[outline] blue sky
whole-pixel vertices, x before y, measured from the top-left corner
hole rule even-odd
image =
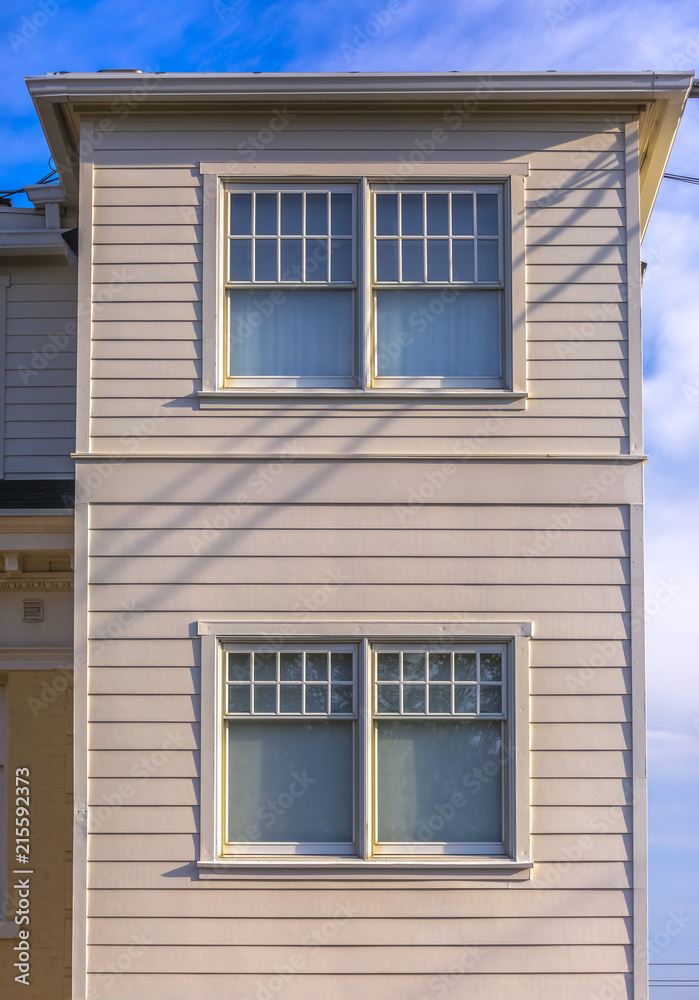
[[[86,71],[118,67],[165,71],[395,71],[692,70],[699,62],[699,6],[695,0],[474,0],[356,0],[351,5],[341,0],[190,0],[183,5],[145,0],[5,0],[0,18],[0,55],[5,111],[0,127],[0,187],[13,188],[34,182],[46,173],[48,153],[22,78],[58,70]],[[699,187],[665,180],[644,245],[644,259],[650,262],[644,289],[646,379],[647,525],[648,654],[651,798],[651,940],[655,942],[657,962],[699,960],[699,919],[696,850],[699,825],[699,696],[696,643],[692,624],[699,595],[695,567],[699,561],[699,244]],[[699,175],[699,100],[687,107],[669,169],[677,174]],[[654,1000],[689,1000],[697,991],[655,989]],[[674,912],[692,918],[676,936],[664,930]]]

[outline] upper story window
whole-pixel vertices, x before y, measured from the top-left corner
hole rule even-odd
[[[225,187],[224,307],[223,388],[412,389],[511,389],[508,369],[510,325],[506,316],[508,281],[505,184],[501,183],[381,185],[357,184],[238,184]]]

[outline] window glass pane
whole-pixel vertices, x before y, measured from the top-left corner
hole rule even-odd
[[[429,713],[451,713],[451,686],[444,684],[429,684],[428,688],[429,692]]]
[[[427,235],[449,235],[448,214],[448,195],[434,193],[426,195],[427,203]]]
[[[454,240],[452,243],[452,262],[453,274],[452,276],[454,281],[474,281],[475,277],[474,258],[474,240]]]
[[[307,193],[306,198],[306,234],[315,236],[328,234],[328,198],[326,193]]]
[[[341,240],[333,239],[331,242],[331,280],[335,282],[351,282],[353,279],[352,268],[353,260],[351,240]]]
[[[400,680],[399,661],[399,653],[395,652],[381,652],[377,654],[377,676],[379,680]]]
[[[482,685],[480,688],[480,712],[485,713],[502,713],[502,690],[501,686]]]
[[[353,681],[353,657],[351,653],[339,653],[333,652],[331,655],[331,660],[332,678],[333,682],[340,681]]]
[[[451,658],[449,653],[445,653],[429,652],[429,680],[451,681]]]
[[[377,281],[398,281],[399,272],[398,269],[398,262],[399,240],[381,240],[376,242],[376,252],[377,258],[376,263]]]
[[[351,843],[353,839],[353,756],[352,722],[343,721],[297,721],[288,719],[281,722],[275,720],[232,722],[227,725],[228,752],[227,771],[227,842]]]
[[[303,232],[303,208],[302,203],[303,197],[301,193],[281,193],[281,234],[286,235],[295,235],[300,236]]]
[[[456,684],[454,690],[454,711],[457,713],[475,713],[477,708],[477,689],[476,685],[462,685]]]
[[[280,713],[301,713],[302,709],[302,699],[303,689],[301,685],[289,684],[280,686]]]
[[[228,681],[246,681],[250,680],[250,655],[247,653],[236,653],[228,652]]]
[[[377,711],[380,713],[399,713],[399,686],[396,684],[378,684],[377,689]]]
[[[277,281],[277,240],[263,240],[255,239],[255,281]]]
[[[502,681],[502,653],[482,653],[480,656],[480,681]]]
[[[427,277],[428,281],[432,281],[449,282],[449,242],[446,240],[439,240],[429,239],[427,242]]]
[[[456,681],[476,681],[476,654],[471,652],[458,652],[454,654],[454,677]]]
[[[230,242],[230,281],[250,281],[252,278],[252,240],[232,239]]]
[[[352,713],[353,707],[353,690],[351,685],[337,684],[333,684],[331,691],[331,713]]]
[[[276,653],[254,653],[254,677],[255,681],[272,681],[276,680]]]
[[[249,193],[245,194],[241,193],[231,193],[230,200],[230,231],[232,235],[250,235],[252,232],[252,195]]]
[[[423,198],[422,194],[409,194],[403,193],[401,196],[401,232],[403,236],[423,235]]]
[[[310,282],[315,281],[326,281],[328,274],[328,264],[329,246],[327,240],[311,239],[306,239],[306,280]]]
[[[306,680],[315,681],[324,681],[328,679],[327,658],[327,653],[306,653]]]
[[[408,684],[403,686],[403,713],[424,713],[426,710],[426,685],[422,684]]]
[[[401,290],[381,291],[376,294],[377,352],[377,375],[388,377],[501,377],[501,359],[500,293],[496,291],[462,291],[459,295],[447,290]],[[410,336],[406,344],[406,332]]]
[[[499,234],[498,221],[498,196],[495,194],[477,194],[477,232],[479,236],[495,236]]]
[[[493,240],[477,240],[478,250],[477,249],[478,258],[478,281],[499,281],[499,245],[497,241]]]
[[[282,652],[280,655],[280,680],[285,681],[301,681],[303,677],[303,658],[301,652]]]
[[[384,843],[436,842],[467,843],[490,842],[501,843],[503,838],[502,793],[503,782],[501,722],[474,720],[401,720],[382,720],[378,724],[377,768],[378,840]],[[473,776],[478,773],[488,774],[490,781],[479,781]]]
[[[403,654],[403,680],[425,680],[425,654],[422,652],[407,652]]]
[[[281,272],[280,277],[282,281],[300,282],[303,278],[303,240],[299,239],[281,239]]]
[[[402,248],[402,281],[407,282],[411,281],[420,282],[424,282],[425,278],[424,269],[424,240],[401,240]]]
[[[474,235],[474,219],[473,198],[473,194],[452,194],[452,236],[470,236]]]
[[[277,193],[261,193],[257,192],[255,199],[255,231],[256,235],[277,235]]]
[[[390,236],[398,234],[398,194],[377,194],[376,199],[376,234],[379,236]]]
[[[331,214],[332,236],[351,236],[353,232],[352,203],[352,195],[348,193],[333,193],[331,196]]]
[[[328,684],[312,684],[306,686],[305,690],[306,708],[307,713],[319,712],[326,713],[328,710]]]
[[[254,711],[257,713],[272,713],[276,711],[276,686],[255,684],[254,687]]]
[[[246,713],[250,713],[250,687],[247,685],[236,685],[228,687],[228,702],[227,711],[233,713],[238,713],[242,712]]]
[[[285,376],[289,377],[338,376],[352,377],[354,369],[353,291],[321,289],[287,288],[268,292],[250,289],[229,291],[230,353],[230,374],[241,376]]]

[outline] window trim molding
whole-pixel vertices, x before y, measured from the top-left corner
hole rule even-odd
[[[248,396],[273,397],[283,392],[295,398],[322,396],[370,399],[413,396],[427,401],[444,396],[454,396],[465,402],[485,399],[506,403],[508,409],[523,409],[526,397],[525,238],[525,182],[530,170],[528,161],[501,163],[425,163],[414,166],[396,161],[347,164],[292,162],[280,163],[200,162],[203,186],[202,371],[202,388],[198,394],[201,406],[236,404]],[[505,282],[504,311],[506,387],[458,387],[422,388],[374,386],[370,378],[366,386],[329,388],[308,386],[291,389],[287,386],[225,386],[225,354],[223,256],[224,195],[227,183],[296,183],[341,182],[358,184],[357,246],[366,261],[371,237],[367,223],[371,184],[434,183],[501,183],[503,187],[503,216],[511,221],[503,235]],[[371,329],[371,297],[362,281],[357,290],[357,328],[358,363],[366,368],[366,342]]]
[[[533,629],[530,621],[482,622],[443,619],[417,622],[398,621],[355,623],[344,621],[238,621],[221,619],[199,621],[196,628],[201,641],[201,773],[200,850],[197,866],[200,878],[225,878],[276,877],[323,878],[356,872],[371,878],[383,873],[420,878],[438,874],[444,877],[482,878],[484,870],[528,874],[532,867],[530,841],[529,641]],[[221,661],[224,642],[316,642],[330,640],[363,645],[363,662],[368,665],[369,644],[389,641],[420,642],[509,642],[513,661],[508,704],[508,742],[514,749],[507,767],[512,770],[507,813],[509,857],[462,855],[407,856],[379,854],[369,858],[250,855],[222,857],[220,839],[223,799],[220,793],[223,744]],[[359,713],[358,737],[362,743],[359,754],[360,772],[371,766],[371,746],[366,737],[373,724],[372,712]],[[359,819],[363,836],[372,807],[370,782],[361,774]]]

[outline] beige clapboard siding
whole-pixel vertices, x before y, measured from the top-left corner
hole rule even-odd
[[[216,506],[227,505],[232,520],[241,504],[263,500],[267,504],[336,503],[340,496],[343,504],[388,504],[407,506],[418,489],[439,466],[433,461],[409,460],[394,463],[389,475],[376,474],[382,468],[369,460],[341,461],[335,458],[317,462],[293,455],[293,438],[287,449],[290,461],[265,466],[264,461],[210,462],[187,458],[159,460],[151,500],[164,503],[176,497],[179,503],[201,503],[209,506],[211,514],[221,513]],[[509,463],[491,462],[475,457],[461,463],[430,498],[434,504],[499,504],[507,496],[522,504],[546,502],[553,505],[596,502],[619,504],[641,502],[641,466],[639,462],[610,464],[606,462],[549,462],[544,458],[518,463],[515,491]],[[111,465],[108,477],[87,463],[80,469],[92,503],[132,503],[142,484],[142,470],[133,460]],[[263,485],[254,485],[262,474]]]
[[[466,892],[461,881],[445,885],[428,882],[421,888],[399,888],[385,883],[378,887],[353,884],[342,885],[339,900],[337,886],[319,886],[311,893],[288,882],[268,887],[259,885],[240,887],[224,884],[193,882],[187,888],[162,886],[156,889],[89,890],[90,910],[95,917],[129,918],[134,917],[173,917],[203,918],[211,916],[212,892],[216,895],[218,917],[261,918],[271,915],[292,920],[310,917],[328,919],[348,912],[355,918],[401,919],[407,916],[420,919],[557,917],[572,912],[578,917],[629,917],[633,911],[631,891],[597,887],[586,891],[556,886],[545,892],[531,892],[528,884],[513,882],[507,887],[491,886],[484,891],[469,888]],[[343,902],[344,910],[338,910],[338,902]]]
[[[137,604],[127,595],[115,610],[91,612],[90,638],[100,639],[117,628],[122,637],[134,639],[168,639],[174,634],[186,635],[194,618],[211,619],[211,608],[194,608],[186,612],[151,612],[139,610],[125,617],[125,610],[133,611]],[[631,633],[631,614],[598,612],[592,613],[550,613],[542,612],[532,616],[539,637],[545,639],[573,639],[605,641],[627,639]],[[511,622],[514,616],[511,609],[506,613],[496,611],[478,612],[440,608],[439,612],[425,611],[424,604],[415,609],[386,601],[386,608],[374,604],[366,614],[378,622],[387,619],[411,622],[425,621],[427,630],[431,629],[436,618],[443,616],[453,619],[456,614],[459,621],[482,625],[486,622]],[[356,634],[356,611],[331,611],[318,616],[320,620],[329,620],[337,624],[336,628],[349,636]],[[285,607],[274,610],[267,608],[262,613],[255,609],[255,621],[266,622],[270,632],[279,627],[279,622],[289,620],[289,609]],[[239,610],[235,595],[231,595],[231,603],[224,614],[215,613],[216,619],[243,621],[250,620],[250,612]],[[524,613],[521,618],[530,620]]]
[[[627,249],[625,245],[592,245],[579,243],[571,245],[552,246],[544,244],[529,247],[527,251],[527,265],[538,266],[550,265],[554,266],[569,265],[605,265],[620,266],[626,264],[627,258]]]
[[[374,556],[298,556],[268,560],[255,556],[245,557],[237,554],[234,562],[227,558],[209,556],[205,560],[193,555],[186,557],[103,557],[91,572],[92,585],[128,584],[135,580],[140,584],[159,583],[177,586],[183,578],[199,584],[259,584],[281,582],[288,584],[314,584],[335,574],[342,584],[380,583],[399,584],[471,584],[477,582],[482,586],[515,585],[522,580],[523,566],[513,559],[482,559],[429,555],[421,559],[409,550],[392,560]],[[539,558],[528,563],[525,573],[528,585],[576,586],[629,584],[629,570],[616,559],[569,559]]]
[[[623,861],[602,861],[568,860],[564,862],[544,862],[537,864],[533,870],[531,880],[525,879],[518,883],[528,891],[547,890],[553,885],[561,889],[569,888],[593,889],[601,886],[610,889],[625,889],[631,887],[631,864]],[[190,886],[198,874],[195,861],[179,865],[174,872],[167,862],[94,862],[89,863],[89,884],[94,889],[160,888],[165,880],[172,889]],[[138,824],[146,823],[148,829],[155,833],[172,831],[185,833],[192,832],[192,810],[181,807],[146,807],[114,808],[107,817],[108,807],[104,808],[105,815],[101,827],[93,809],[88,829],[97,827],[104,832],[141,832],[144,828]],[[495,872],[481,875],[472,887],[497,885],[504,877]],[[507,882],[514,887],[518,882],[509,875]],[[173,818],[168,826],[167,814]]]
[[[540,723],[532,728],[530,745],[532,750],[631,750],[631,725],[627,723],[587,723]]]
[[[525,194],[525,207],[528,213],[534,213],[546,209],[568,210],[573,209],[593,209],[602,208],[623,209],[626,204],[626,193],[624,188],[591,188],[587,182],[581,189],[568,190],[560,188],[554,184],[550,185],[543,190],[537,189],[534,170],[527,180],[527,188]]]
[[[304,583],[270,583],[194,584],[186,581],[166,589],[160,584],[94,584],[92,590],[92,611],[97,612],[117,612],[124,606],[132,607],[138,612],[190,612],[206,609],[212,613],[226,613],[233,607],[240,611],[254,612],[261,607],[291,612],[302,610],[304,602],[321,603],[325,612],[340,611],[370,613],[376,609],[431,612],[458,612],[467,607],[473,613],[489,614],[493,613],[534,615],[558,612],[576,614],[628,612],[630,608],[629,586],[597,585],[477,585],[435,582],[427,589],[420,583],[376,583],[362,573],[362,582],[343,583],[342,566],[338,564],[331,573],[319,574]],[[313,596],[317,589],[324,599]]]
[[[628,348],[627,343],[623,341],[576,340],[572,339],[565,341],[553,342],[547,338],[539,342],[529,341],[527,347],[527,356],[530,361],[546,361],[575,359],[588,361],[613,360],[628,360]]]
[[[550,667],[530,669],[530,689],[532,694],[546,696],[559,695],[628,694],[631,689],[630,669],[610,666],[606,657],[594,660],[605,665],[596,669],[586,664],[571,668],[559,668]]]
[[[631,943],[631,919],[622,917],[531,917],[527,920],[508,917],[457,918],[420,920],[405,916],[395,919],[357,918],[336,924],[335,945],[371,945],[380,942],[384,945],[486,945],[496,940],[501,945],[625,945]],[[267,918],[220,918],[202,917],[195,919],[174,916],[159,919],[134,917],[128,918],[94,918],[91,923],[91,941],[93,945],[132,944],[134,935],[153,944],[194,945],[299,945],[304,941],[322,939],[323,918],[298,917],[279,921]]]
[[[161,777],[199,777],[199,751],[178,749],[181,727],[173,726],[171,734],[157,750],[145,753],[138,750],[92,750],[89,756],[89,777],[119,777],[121,780],[147,776],[155,772]]]
[[[189,527],[183,526],[176,510],[162,519],[168,535],[161,534],[158,526],[134,526],[133,530],[94,528],[91,534],[92,555],[106,558],[143,557],[190,557],[203,554],[240,557],[309,557],[316,553],[323,558],[341,557],[366,558],[388,556],[433,559],[455,557],[476,560],[475,567],[496,564],[502,557],[515,566],[517,557],[532,560],[532,572],[539,572],[535,565],[553,560],[580,559],[614,563],[628,554],[628,540],[623,530],[584,530],[584,518],[573,513],[553,514],[541,513],[541,526],[524,529],[443,529],[424,526],[410,509],[396,512],[394,523],[382,528],[338,525],[336,529],[319,526],[315,531],[309,527],[284,526],[272,513],[258,508],[257,520],[246,511],[233,507],[228,511],[214,508],[200,514]],[[302,511],[307,525],[313,521],[316,513],[312,508]],[[353,518],[361,517],[361,510]]]
[[[318,151],[347,151],[350,155],[360,151],[401,151],[414,148],[429,139],[433,128],[441,123],[438,117],[422,127],[419,122],[401,123],[395,118],[391,123],[388,115],[384,123],[377,123],[373,129],[357,122],[354,127],[348,124],[341,128],[315,124],[309,120],[276,130],[269,150],[290,151],[292,163],[300,153]],[[438,139],[439,151],[458,150],[470,153],[474,151],[525,151],[538,153],[542,149],[592,152],[623,149],[624,138],[622,130],[595,131],[573,128],[545,131],[525,129],[511,130],[493,127],[481,130],[474,121],[465,127],[443,129],[443,136]],[[106,133],[100,144],[100,151],[141,151],[149,154],[155,150],[193,153],[208,149],[224,149],[234,153],[258,130],[255,123],[249,121],[243,125],[231,123],[206,129],[165,128],[157,127],[151,130],[133,130],[127,125]],[[248,144],[246,159],[250,159],[251,148]],[[260,122],[260,128],[267,128],[267,123]],[[153,162],[148,155],[145,162]]]
[[[565,752],[539,751],[531,754],[530,761],[531,774],[535,778],[551,777],[558,778],[576,778],[630,777],[632,762],[630,753],[623,751],[599,751],[595,752],[569,751]]]
[[[129,975],[141,972],[162,973],[177,971],[189,974],[224,973],[265,974],[273,962],[291,968],[290,959],[297,958],[304,974],[342,976],[354,973],[361,967],[364,976],[397,972],[402,976],[423,973],[446,973],[451,966],[463,960],[463,946],[433,945],[428,947],[397,945],[338,946],[333,942],[321,946],[311,941],[300,947],[219,945],[173,947],[148,945],[134,958]],[[630,968],[631,952],[625,945],[570,946],[563,950],[555,946],[533,945],[527,947],[490,945],[480,947],[468,971],[497,976],[518,973],[628,972]],[[119,946],[95,945],[89,948],[88,965],[89,971],[97,971],[113,962],[122,951]]]
[[[159,529],[170,531],[212,528],[212,519],[226,510],[231,519],[228,524],[217,522],[216,529],[260,530],[256,544],[263,543],[266,530],[301,531],[330,530],[333,535],[352,528],[360,533],[351,543],[360,546],[364,532],[396,528],[407,531],[406,540],[413,548],[427,530],[438,545],[440,539],[449,537],[449,530],[474,532],[467,539],[470,548],[486,532],[504,532],[518,540],[520,531],[560,529],[563,538],[574,537],[577,530],[586,532],[591,548],[586,553],[581,549],[577,554],[614,556],[628,555],[626,531],[629,527],[629,509],[606,501],[594,504],[522,504],[502,503],[502,497],[489,505],[462,503],[423,504],[411,509],[408,522],[399,507],[372,503],[294,503],[286,505],[252,500],[244,505],[222,509],[212,504],[188,502],[171,494],[161,502],[155,498],[133,503],[131,498],[115,507],[95,503],[91,513],[92,542],[99,545],[100,531],[126,530],[119,543],[120,549],[101,548],[94,550],[96,554],[138,553],[141,549],[131,547],[131,531],[146,530],[159,532],[150,536],[153,547],[147,550],[152,554],[168,554],[188,551],[174,542],[174,550]],[[516,554],[515,547],[504,550],[497,548],[481,552],[468,548],[472,555]],[[487,544],[497,544],[498,534],[486,535]],[[379,533],[372,536],[371,547],[382,543]],[[146,541],[146,536],[139,536],[138,546]],[[592,532],[612,532],[612,535],[596,535]],[[273,543],[281,544],[284,537],[280,535]],[[604,546],[604,550],[596,551],[596,542]],[[455,544],[457,535],[450,534]]]
[[[470,437],[489,438],[505,437],[510,438],[589,436],[594,437],[618,437],[626,434],[627,420],[614,416],[600,416],[557,418],[528,413],[526,419],[515,417],[489,419],[483,416],[452,417],[448,414],[443,415],[387,413],[384,417],[354,412],[325,414],[321,412],[313,415],[307,427],[303,427],[303,442],[309,438],[361,438],[377,436],[394,440],[401,438],[427,439],[430,431],[459,457],[458,444]],[[114,416],[95,424],[93,437],[101,439],[100,446],[104,451],[122,436],[140,430],[152,438],[187,437],[196,438],[204,449],[216,447],[215,437],[249,438],[254,442],[290,437],[298,433],[300,416],[295,413],[269,413],[261,419],[258,415],[227,414],[225,410],[218,414],[206,414],[204,425],[199,414],[178,410],[170,414],[165,407],[158,421],[139,429],[135,416]],[[133,361],[134,370],[148,366]]]
[[[533,835],[556,834],[569,834],[577,838],[588,835],[618,833],[616,834],[632,833],[632,807],[619,805],[609,806],[558,806],[538,806],[531,812],[531,830]]]
[[[118,974],[120,1000],[157,1000],[165,994],[170,1000],[228,1000],[232,997],[248,998],[268,982],[274,987],[283,981],[285,1000],[327,1000],[330,990],[334,1000],[356,1000],[358,995],[368,1000],[405,1000],[407,988],[417,997],[428,996],[443,986],[459,986],[461,974],[470,1000],[501,1000],[505,996],[516,997],[520,1000],[555,1000],[600,995],[607,989],[630,990],[632,985],[621,971],[597,973],[551,974],[541,976],[536,974],[483,975],[470,970],[471,953],[466,949],[461,949],[463,973],[445,972],[438,975],[407,973],[373,974],[309,975],[302,972],[283,980],[270,965],[265,975],[226,973],[203,976],[195,974]],[[98,976],[96,989],[100,989]]]

